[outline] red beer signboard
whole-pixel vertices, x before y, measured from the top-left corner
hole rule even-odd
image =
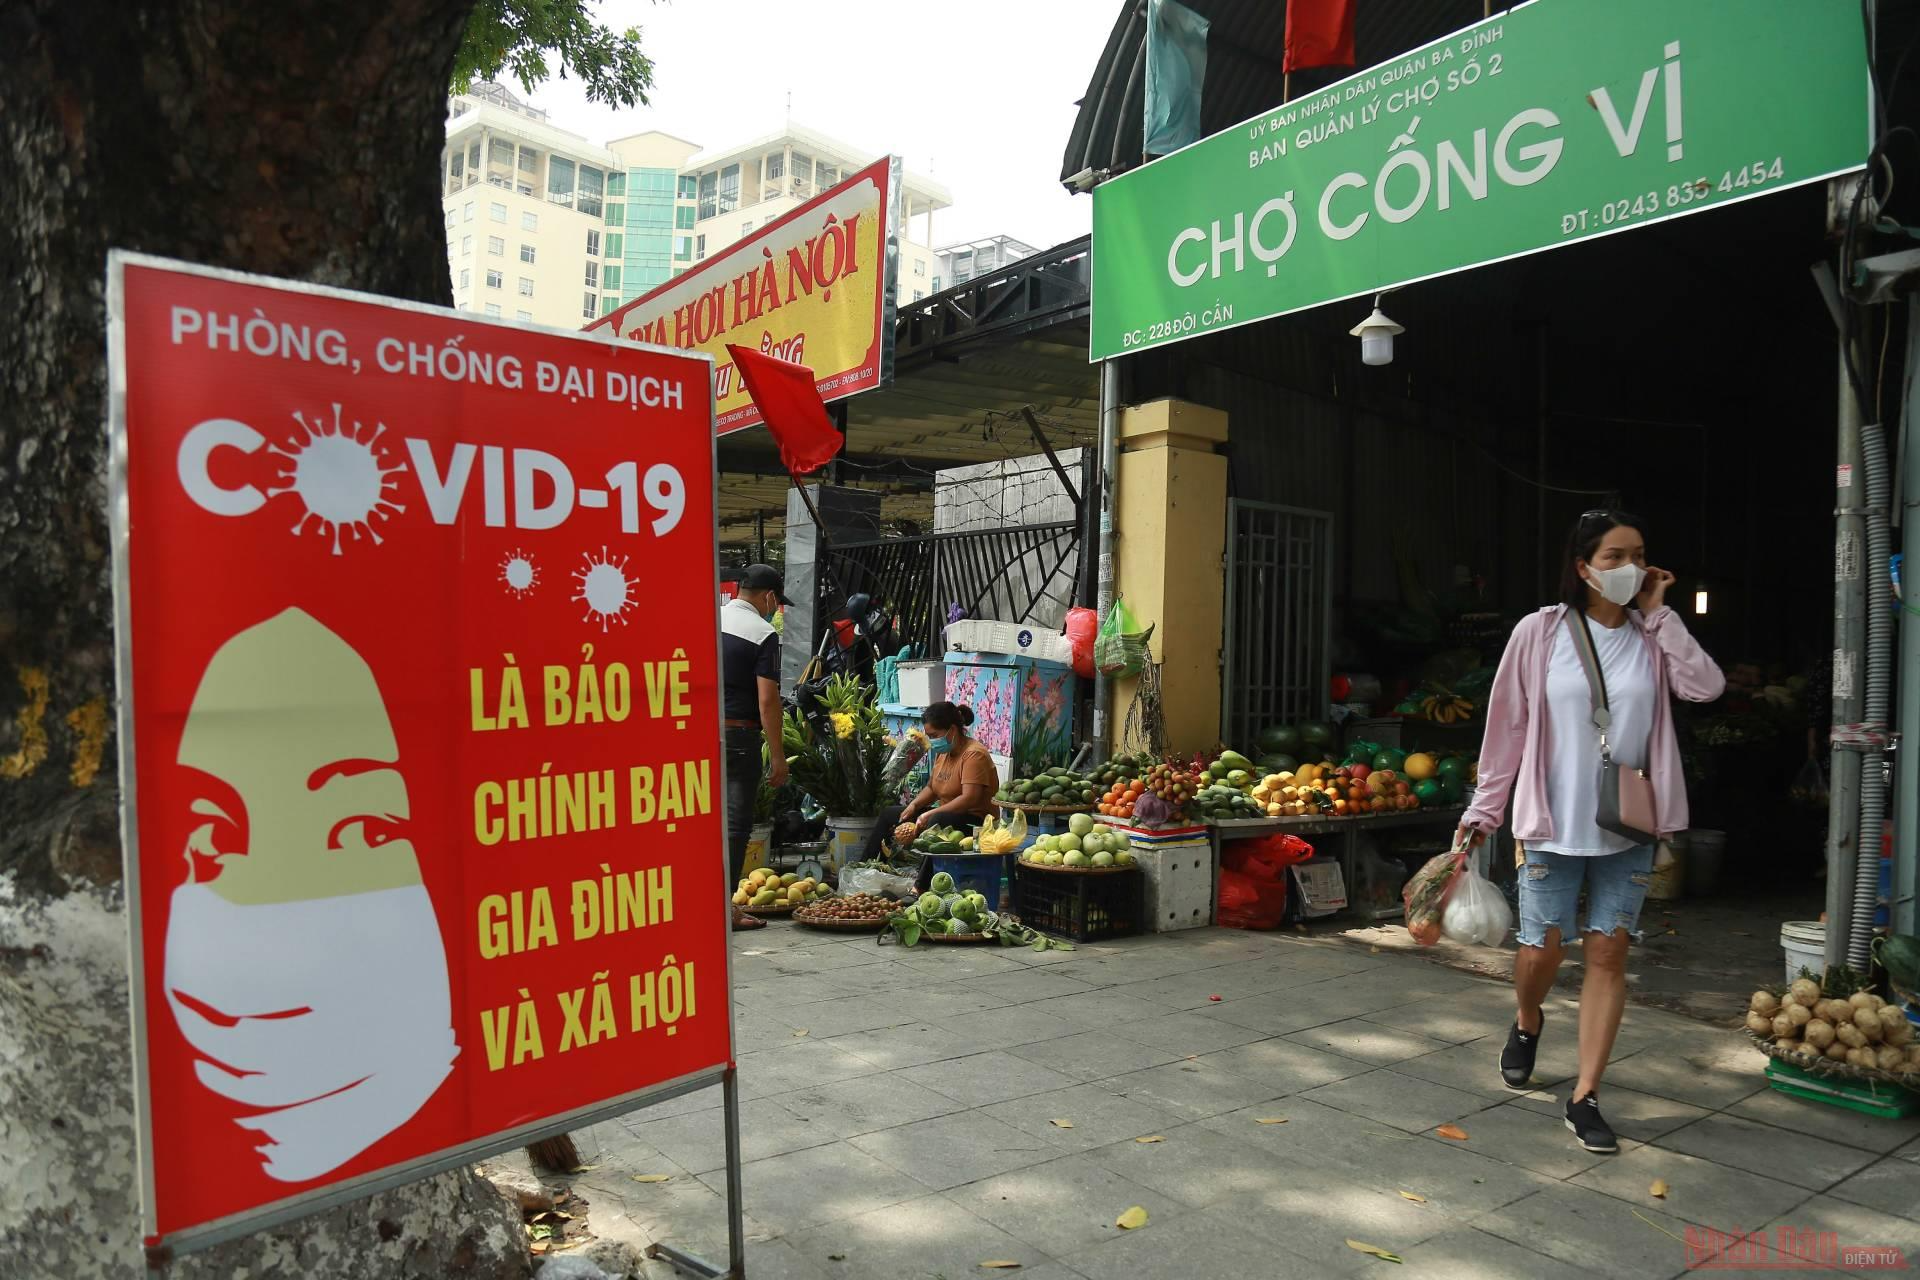
[[[116,254],[111,269],[117,615],[140,1128],[148,1238],[187,1247],[458,1163],[723,1070],[730,1058],[715,609],[714,435],[708,359],[581,336],[514,328],[434,309]]]

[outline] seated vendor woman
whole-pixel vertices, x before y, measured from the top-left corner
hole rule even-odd
[[[930,782],[909,804],[882,814],[874,829],[866,856],[876,857],[897,824],[911,822],[921,833],[936,824],[972,828],[994,810],[993,797],[999,789],[998,771],[986,747],[965,733],[975,718],[969,708],[942,701],[928,706],[923,715],[923,728],[929,740]]]

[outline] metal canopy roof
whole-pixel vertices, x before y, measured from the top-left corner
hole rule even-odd
[[[883,519],[931,523],[934,471],[1036,454],[1040,449],[1020,410],[1030,407],[1056,449],[1090,446],[1098,439],[1098,374],[1088,360],[1087,317],[1090,241],[1083,237],[900,309],[897,320],[895,379],[890,385],[847,400],[847,442],[836,483],[880,491]],[[720,539],[723,545],[751,544],[762,520],[769,541],[783,536],[789,480],[768,433],[756,427],[720,440]]]

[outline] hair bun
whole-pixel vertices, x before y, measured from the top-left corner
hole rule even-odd
[[[958,716],[963,727],[971,727],[975,721],[974,713],[969,706],[962,705],[958,707]]]

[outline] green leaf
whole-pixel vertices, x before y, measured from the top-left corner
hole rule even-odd
[[[653,64],[641,50],[641,32],[631,27],[618,33],[593,21],[587,0],[480,0],[474,7],[453,68],[453,92],[466,92],[475,80],[489,80],[507,74],[529,92],[552,74],[579,79],[589,101],[625,106],[648,103],[647,91],[653,84]],[[549,68],[548,54],[554,55],[556,66]]]
[[[913,947],[920,941],[923,931],[922,926],[916,922],[909,921],[901,927],[901,942],[908,947]]]

